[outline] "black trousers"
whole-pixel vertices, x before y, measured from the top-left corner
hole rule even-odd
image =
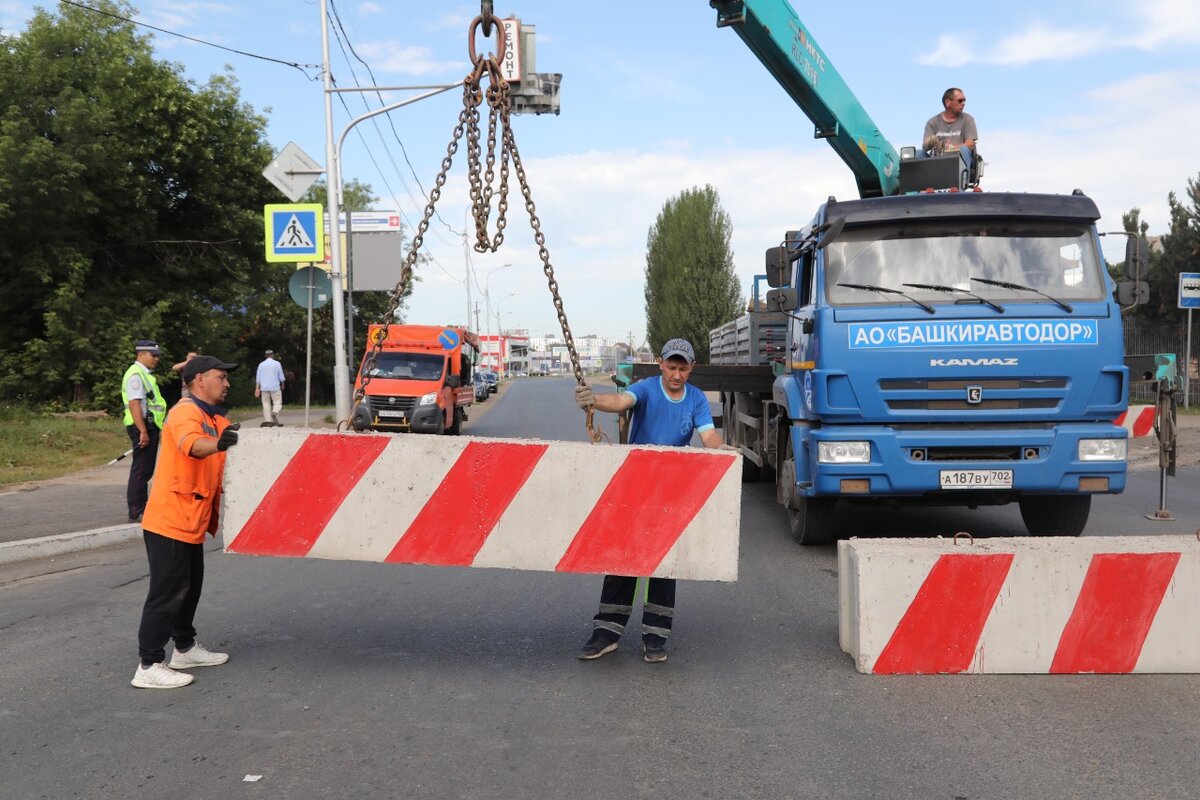
[[[204,558],[203,545],[183,542],[147,530],[143,530],[150,571],[149,586],[138,633],[139,653],[142,665],[147,666],[165,660],[165,644],[173,638],[177,650],[187,650],[194,644],[196,633],[193,622],[202,589],[204,573]]]
[[[155,469],[160,437],[160,431],[151,419],[146,421],[149,442],[145,448],[138,447],[139,432],[136,426],[126,426],[133,448],[130,472],[127,487],[127,503],[130,520],[135,520],[143,513],[148,497],[148,485]]]
[[[605,575],[603,583],[599,610],[593,620],[594,629],[608,631],[618,637],[623,633],[631,615],[638,578],[627,576]],[[652,578],[648,579],[647,594],[642,616],[642,637],[656,636],[665,639],[669,636],[673,620],[677,580],[669,578]]]

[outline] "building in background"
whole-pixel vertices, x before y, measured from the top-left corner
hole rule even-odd
[[[491,335],[480,335],[481,346],[480,367],[496,372],[501,377],[515,373],[530,374],[530,339],[526,329],[510,329]]]

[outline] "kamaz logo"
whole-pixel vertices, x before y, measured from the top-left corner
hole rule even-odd
[[[1016,358],[951,358],[947,359],[930,359],[930,367],[997,366],[1018,366],[1019,360]]]

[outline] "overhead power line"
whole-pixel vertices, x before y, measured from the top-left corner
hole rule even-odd
[[[65,4],[97,14],[122,21],[214,48],[256,59],[291,67],[301,71],[308,79],[313,80],[314,76],[309,75],[305,70],[307,68],[320,69],[321,64],[309,64],[287,61],[266,56],[221,45],[167,29],[155,26],[101,9],[96,8],[70,0],[60,0]]]

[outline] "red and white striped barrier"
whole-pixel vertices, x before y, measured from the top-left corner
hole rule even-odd
[[[1125,428],[1128,432],[1130,438],[1146,437],[1154,434],[1155,412],[1155,405],[1132,405],[1113,422],[1118,426]]]
[[[1060,673],[1200,672],[1200,541],[1191,536],[1131,536],[1072,539],[999,538],[955,543],[950,540],[852,540],[839,542],[840,637],[842,649],[853,657],[860,672],[878,674],[976,673]]]
[[[575,443],[411,435],[314,433],[286,428],[245,431],[226,464],[221,526],[226,551],[240,554],[667,577],[736,581],[741,488],[737,452],[695,448],[606,446]]]

